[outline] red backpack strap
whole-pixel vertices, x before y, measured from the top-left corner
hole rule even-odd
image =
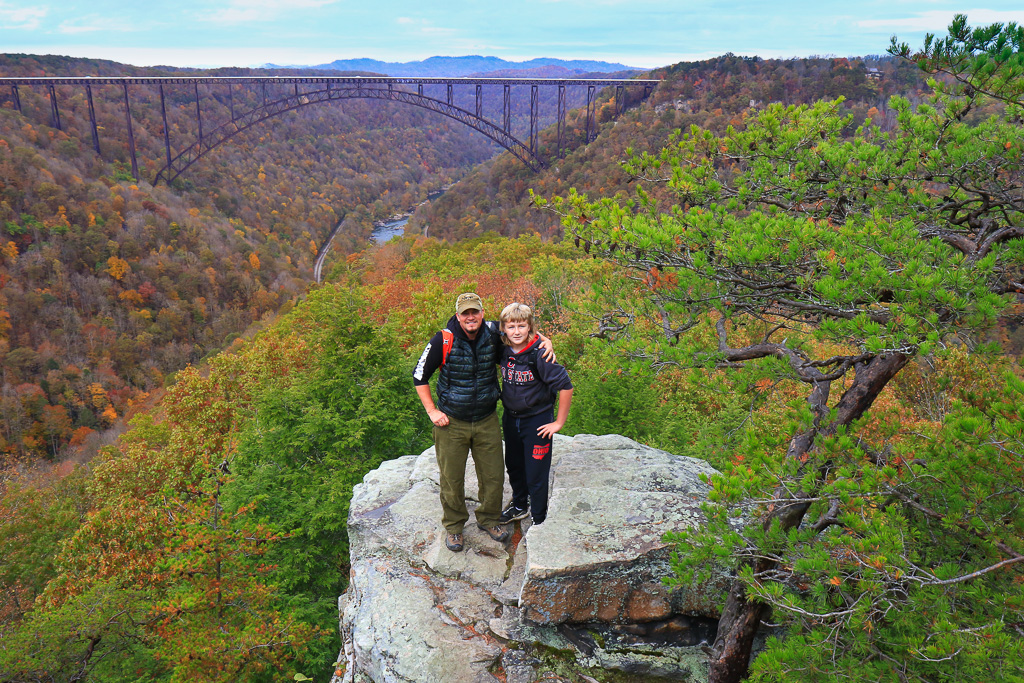
[[[446,361],[453,344],[454,336],[451,330],[446,328],[441,330],[443,340],[442,347],[442,358],[441,365],[443,366]]]

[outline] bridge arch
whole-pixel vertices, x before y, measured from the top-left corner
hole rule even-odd
[[[356,87],[330,88],[293,94],[261,105],[219,126],[200,139],[194,142],[172,158],[156,175],[152,181],[155,186],[162,178],[168,185],[206,154],[248,128],[281,114],[307,106],[349,99],[377,99],[400,102],[423,108],[446,116],[466,125],[483,134],[513,154],[521,161],[535,171],[540,170],[544,165],[540,157],[525,144],[507,131],[472,113],[453,104],[414,92],[390,87],[369,87],[360,85]]]

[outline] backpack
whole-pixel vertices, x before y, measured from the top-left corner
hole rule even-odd
[[[454,337],[453,333],[448,328],[444,328],[441,330],[442,336],[442,358],[441,365],[442,367],[445,363],[453,345]]]

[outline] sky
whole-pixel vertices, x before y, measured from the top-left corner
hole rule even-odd
[[[942,35],[954,13],[965,13],[972,25],[1014,21],[1024,24],[1024,0],[992,1],[967,6],[939,0],[861,0],[857,2],[732,0],[487,0],[173,0],[0,0],[0,52],[61,55],[107,59],[136,65],[211,66],[308,65],[361,57],[401,62],[436,56],[483,55],[518,61],[539,57],[601,60],[645,68],[708,58],[729,52],[763,57],[826,56],[859,56],[884,53],[892,34],[917,48],[928,31]]]

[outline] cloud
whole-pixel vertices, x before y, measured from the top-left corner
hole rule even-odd
[[[138,24],[140,23],[121,19],[93,15],[62,22],[56,29],[59,34],[71,35],[98,32],[120,33],[145,30],[151,27]]]
[[[40,27],[42,19],[48,14],[48,8],[44,6],[20,7],[10,7],[6,2],[0,2],[0,30],[34,30]]]
[[[457,33],[456,29],[434,26],[429,20],[407,17],[398,17],[395,22],[411,32],[426,36],[451,36]]]
[[[231,0],[230,6],[204,14],[200,18],[209,22],[231,24],[253,22],[264,22],[276,20],[283,14],[304,9],[316,9],[336,3],[340,0]]]
[[[48,44],[23,46],[18,49],[31,54],[54,54],[93,59],[107,59],[118,62],[140,66],[172,65],[182,67],[211,68],[230,66],[247,67],[258,67],[267,63],[284,64],[323,64],[338,58],[337,51],[330,49],[318,50],[312,47],[309,51],[292,48],[244,47],[201,48],[187,47],[135,47],[124,44],[120,41],[105,41],[101,43],[65,44],[58,48]],[[104,38],[99,34],[92,34],[94,40]]]
[[[1004,10],[973,9],[969,10],[934,10],[915,13],[908,17],[863,20],[857,21],[856,25],[863,28],[892,30],[913,31],[943,32],[949,25],[954,15],[959,13],[967,14],[969,22],[972,26],[987,25],[993,23],[1006,23],[1011,22],[1024,23],[1024,10]]]
[[[637,0],[538,0],[542,4],[567,4],[576,5],[582,7],[605,6],[614,6],[635,7],[637,4]]]

